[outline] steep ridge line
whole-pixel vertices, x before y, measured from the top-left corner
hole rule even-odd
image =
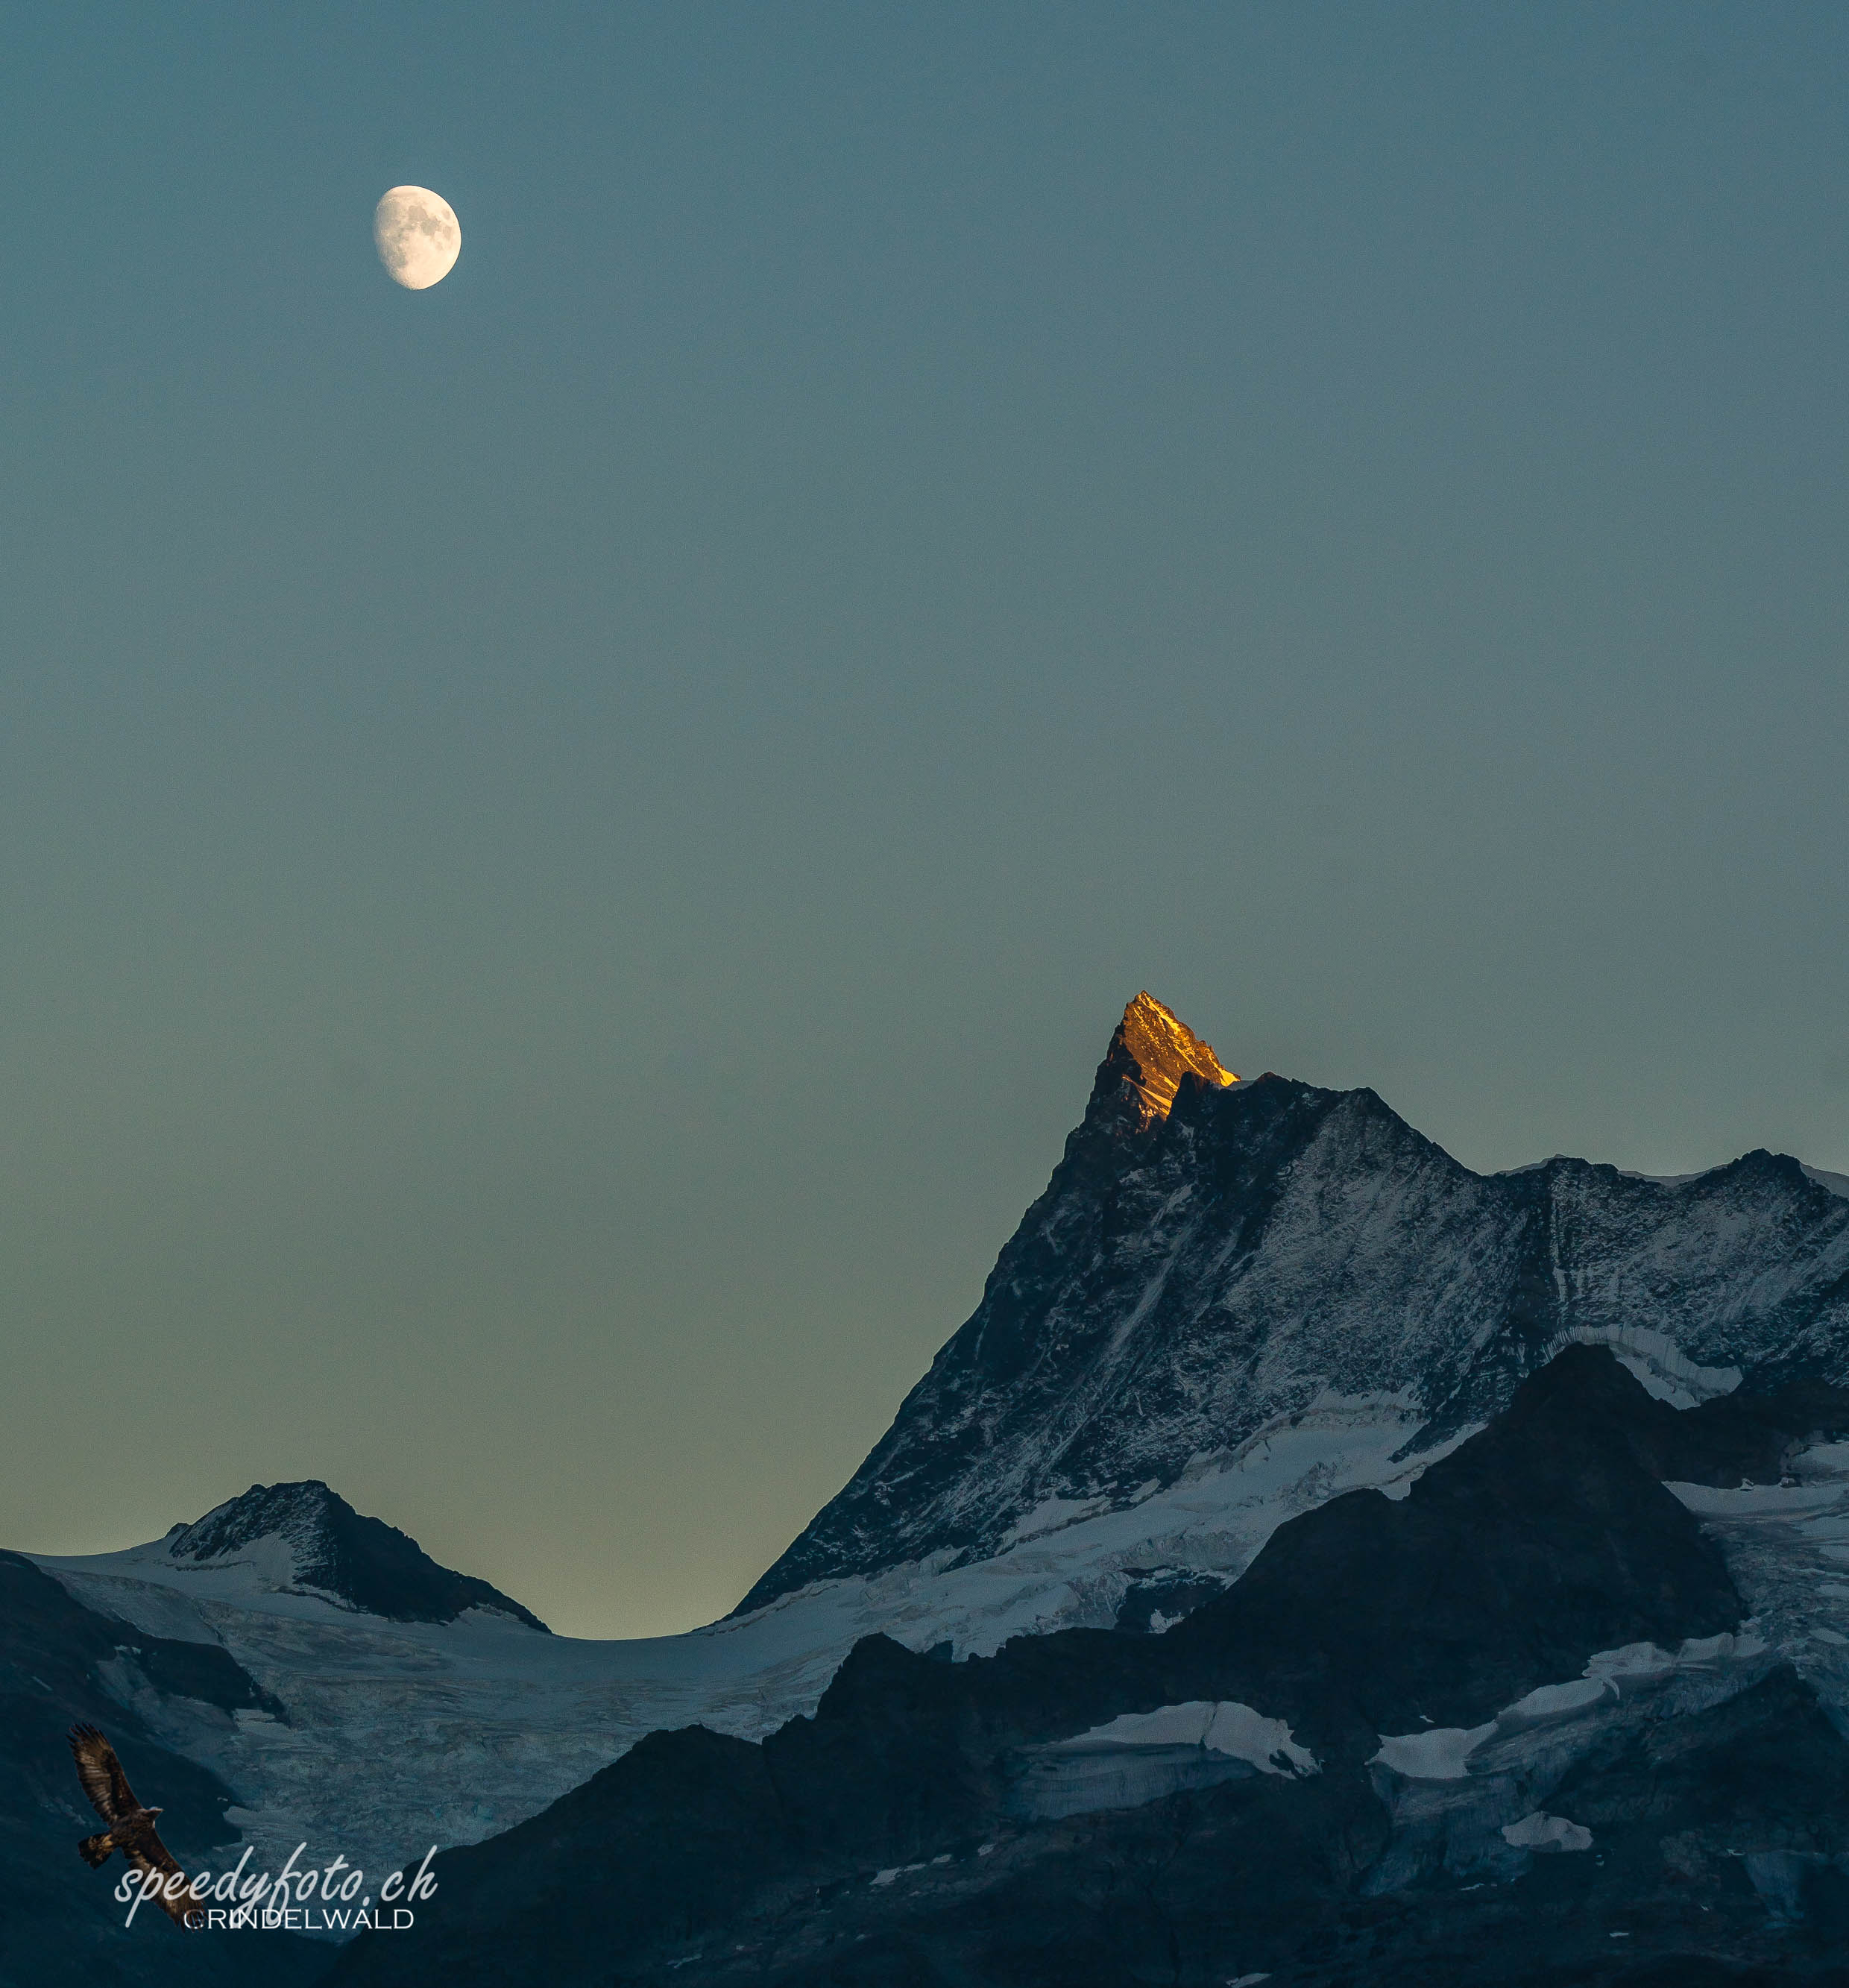
[[[929,1560],[950,1567],[977,1562],[1066,1513],[1125,1509],[1273,1427],[1333,1401],[1410,1417],[1415,1432],[1402,1456],[1434,1449],[1499,1412],[1523,1378],[1570,1341],[1610,1344],[1684,1405],[1744,1378],[1758,1388],[1803,1377],[1849,1381],[1849,1202],[1792,1159],[1762,1151],[1669,1184],[1568,1158],[1493,1177],[1475,1175],[1406,1124],[1371,1090],[1335,1092],[1270,1074],[1239,1082],[1167,1009],[1142,995],[1125,1012],[1050,1182],[1002,1251],[975,1314],[941,1349],[863,1465],[739,1603],[742,1614],[808,1584]],[[1150,1100],[1173,1082],[1165,1112]]]

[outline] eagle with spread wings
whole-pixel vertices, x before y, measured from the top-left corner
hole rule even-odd
[[[144,1875],[154,1871],[169,1880],[182,1877],[180,1866],[161,1841],[154,1820],[163,1810],[144,1806],[136,1798],[111,1744],[95,1726],[80,1723],[72,1727],[69,1737],[78,1776],[86,1797],[107,1827],[79,1842],[79,1852],[92,1868],[101,1868],[113,1850],[120,1850],[130,1865]],[[152,1894],[177,1925],[187,1928],[201,1924],[206,1903],[191,1883],[163,1884]]]

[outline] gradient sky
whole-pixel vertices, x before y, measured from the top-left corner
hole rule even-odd
[[[1764,1144],[1849,1170],[1849,12],[1828,5],[842,5],[10,8],[0,51],[0,1325],[8,1355],[0,1541],[76,1552],[147,1539],[256,1482],[315,1476],[576,1634],[679,1628],[728,1608],[877,1439],[1051,1168],[1124,1001],[1148,986],[1241,1070],[1366,1084],[1474,1167],[1566,1151],[1680,1172]],[[435,188],[461,217],[461,260],[436,290],[395,289],[371,249],[373,202],[397,181]]]

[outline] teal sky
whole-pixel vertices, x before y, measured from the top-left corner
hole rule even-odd
[[[728,1608],[879,1435],[1051,1168],[1124,1001],[1148,986],[1241,1070],[1370,1085],[1470,1165],[1496,1168],[1563,1151],[1681,1172],[1764,1144],[1849,1170],[1848,15],[1840,6],[984,5],[8,10],[0,95],[0,1314],[10,1372],[0,1543],[77,1552],[151,1537],[256,1481],[313,1476],[577,1634],[683,1628]],[[444,194],[463,228],[456,271],[428,293],[395,289],[372,254],[372,205],[405,181]]]

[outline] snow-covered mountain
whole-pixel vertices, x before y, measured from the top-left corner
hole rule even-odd
[[[912,1652],[963,1659],[1064,1630],[1171,1631],[1236,1582],[1280,1528],[1366,1489],[1394,1504],[1509,1405],[1523,1378],[1574,1341],[1606,1344],[1686,1430],[1725,1405],[1734,1446],[1681,1492],[1722,1550],[1766,1662],[1787,1664],[1849,1730],[1849,1467],[1791,1384],[1849,1378],[1849,1183],[1760,1151],[1701,1176],[1652,1182],[1571,1159],[1486,1178],[1461,1166],[1366,1091],[1331,1092],[1270,1075],[1244,1080],[1147,993],[1128,1006],[1051,1182],[1001,1254],[975,1316],[949,1341],[862,1468],[728,1618],[684,1636],[607,1644],[560,1638],[488,1584],[439,1567],[405,1537],[316,1483],[255,1487],[154,1542],[114,1554],[35,1561],[77,1609],[58,1615],[66,1668],[155,1743],[217,1779],[225,1827],[278,1860],[303,1839],[377,1871],[440,1844],[475,1844],[543,1811],[654,1731],[690,1726],[754,1742],[815,1709],[851,1648],[877,1631]],[[1222,1716],[1218,1699],[1181,1680],[1175,1703],[1205,1733],[1269,1733],[1275,1706]],[[1074,1726],[1033,1772],[1063,1787],[1121,1744]],[[11,1659],[29,1678],[56,1668],[42,1652]],[[1097,1725],[1151,1708],[1101,1708]]]
[[[215,1508],[194,1523],[174,1526],[163,1544],[168,1558],[194,1570],[246,1569],[275,1593],[306,1594],[394,1621],[451,1622],[471,1608],[505,1615],[543,1632],[546,1626],[526,1608],[484,1581],[441,1567],[404,1533],[376,1519],[363,1516],[323,1483],[313,1481],[259,1486]]]
[[[472,1842],[522,1820],[592,1773],[652,1727],[700,1718],[752,1731],[820,1692],[854,1630],[779,1646],[786,1625],[766,1623],[753,1632],[607,1642],[554,1637],[523,1606],[485,1583],[439,1567],[396,1530],[359,1515],[323,1485],[259,1486],[154,1541],[113,1554],[32,1558],[79,1609],[93,1683],[169,1750],[208,1770],[230,1794],[227,1826],[278,1863],[300,1841],[380,1872],[437,1842]]]
[[[1151,1543],[1175,1531],[1166,1509],[1176,1489],[1238,1468],[1254,1441],[1332,1418],[1350,1432],[1338,1451],[1392,1430],[1390,1453],[1414,1459],[1480,1425],[1510,1399],[1520,1379],[1574,1340],[1612,1344],[1658,1390],[1681,1401],[1807,1374],[1849,1379],[1849,1201],[1831,1179],[1762,1150],[1710,1172],[1668,1183],[1565,1158],[1500,1176],[1477,1175],[1411,1128],[1371,1090],[1330,1091],[1271,1074],[1241,1082],[1171,1013],[1145,992],[1129,1004],[1052,1181],[1001,1253],[975,1315],[945,1345],[861,1468],[744,1599],[745,1612],[809,1584],[923,1563],[948,1568],[989,1560],[1018,1543],[1152,1503]]]
[[[717,1731],[755,1737],[814,1705],[855,1641],[886,1625],[922,1641],[937,1641],[943,1598],[897,1582],[839,1582],[757,1614],[674,1637],[603,1641],[554,1635],[511,1597],[434,1564],[401,1533],[357,1513],[323,1485],[257,1487],[157,1540],[110,1554],[15,1557],[66,1599],[56,1643],[92,1695],[70,1712],[111,1726],[94,1701],[114,1705],[148,1740],[216,1777],[225,1831],[275,1866],[299,1842],[380,1873],[438,1844],[471,1844],[517,1824],[583,1781],[651,1730],[699,1722]],[[0,1696],[9,1676],[52,1676],[58,1667],[43,1650],[14,1648],[12,1623],[0,1612]]]

